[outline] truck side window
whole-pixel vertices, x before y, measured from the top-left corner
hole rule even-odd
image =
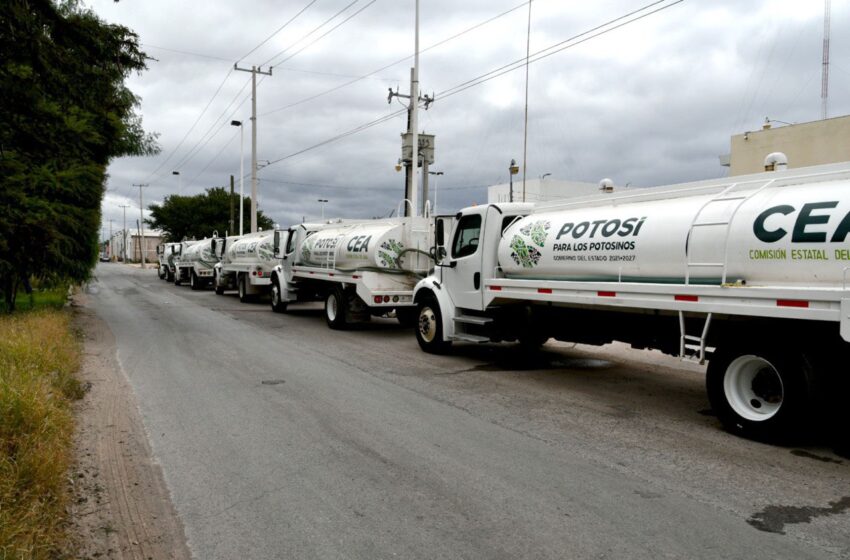
[[[285,254],[288,255],[294,251],[294,244],[295,232],[293,229],[289,229],[288,236],[284,255]]]
[[[459,258],[471,255],[477,251],[481,227],[481,214],[462,216],[458,224],[452,248],[452,258]]]

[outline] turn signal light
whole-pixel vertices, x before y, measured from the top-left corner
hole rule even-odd
[[[381,296],[374,296],[374,303],[379,304],[383,301],[382,300]]]

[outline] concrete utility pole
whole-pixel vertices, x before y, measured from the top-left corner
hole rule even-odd
[[[238,64],[234,64],[234,70],[248,72],[252,73],[252,114],[251,118],[252,126],[252,157],[251,180],[252,193],[251,196],[251,233],[257,232],[257,151],[256,147],[257,141],[257,126],[256,103],[256,75],[260,74],[272,76],[272,67],[269,67],[268,72],[263,72],[260,67],[252,66],[251,69],[243,68],[239,68]]]
[[[109,250],[109,258],[110,262],[114,262],[114,250],[112,238],[113,238],[113,231],[112,224],[114,220],[109,218],[109,242],[108,246]]]
[[[822,84],[821,99],[822,103],[821,112],[821,119],[828,119],[828,95],[829,87],[828,83],[829,71],[830,38],[831,16],[831,0],[825,0],[824,13],[823,55],[822,62]]]
[[[150,185],[147,184],[134,184],[132,185],[139,188],[140,212],[140,242],[141,268],[144,269],[146,268],[145,264],[145,248],[144,229],[143,204],[143,200],[142,189]]]
[[[523,191],[522,202],[526,202],[526,186],[527,164],[528,111],[529,70],[530,46],[531,14],[532,0],[529,0],[528,7],[527,47],[527,52],[525,70],[525,98],[524,121],[524,136],[523,159]]]
[[[230,174],[230,211],[229,230],[228,234],[233,236],[234,228],[234,176]]]
[[[405,199],[410,201],[410,208],[405,204],[404,213],[406,217],[411,212],[416,215],[418,206],[418,178],[419,154],[418,111],[419,102],[424,101],[426,111],[434,100],[433,96],[420,96],[419,91],[419,0],[415,2],[415,46],[414,65],[411,69],[411,77],[410,94],[406,95],[395,92],[390,88],[388,102],[392,102],[393,97],[409,99],[408,118],[408,133],[411,137],[411,146],[412,152],[410,164],[406,164],[406,180]]]
[[[119,207],[123,209],[123,227],[122,234],[123,232],[122,245],[122,262],[127,263],[127,253],[126,249],[127,243],[127,238],[126,215],[126,209],[130,207],[130,205],[120,205]]]

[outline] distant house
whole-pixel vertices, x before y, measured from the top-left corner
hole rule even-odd
[[[733,176],[755,173],[764,171],[764,158],[774,152],[783,152],[788,160],[788,168],[795,168],[850,161],[850,115],[832,118],[810,122],[780,126],[773,126],[777,121],[766,121],[761,130],[745,132],[731,137],[731,152],[720,156],[721,165],[730,167],[729,175]]]
[[[144,233],[144,243],[139,243],[140,237],[138,231],[128,231],[119,231],[113,234],[111,243],[113,260],[132,262],[141,262],[141,249],[144,248],[144,254],[146,262],[152,262],[157,260],[156,248],[165,240],[162,232],[158,230],[146,230]],[[126,241],[126,253],[125,250],[125,239]]]

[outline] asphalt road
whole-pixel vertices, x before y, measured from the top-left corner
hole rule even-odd
[[[799,448],[769,446],[740,439],[723,432],[708,408],[701,368],[659,354],[610,346],[598,349],[549,342],[534,360],[521,359],[514,345],[458,345],[449,357],[421,353],[412,334],[392,320],[378,320],[348,333],[328,330],[318,305],[292,306],[288,315],[273,314],[267,304],[240,304],[235,295],[216,296],[212,291],[195,292],[160,281],[154,271],[101,263],[89,291],[92,306],[115,333],[118,357],[136,395],[154,453],[162,468],[194,556],[199,559],[336,558],[635,558],[850,558],[850,453],[830,438]]]

